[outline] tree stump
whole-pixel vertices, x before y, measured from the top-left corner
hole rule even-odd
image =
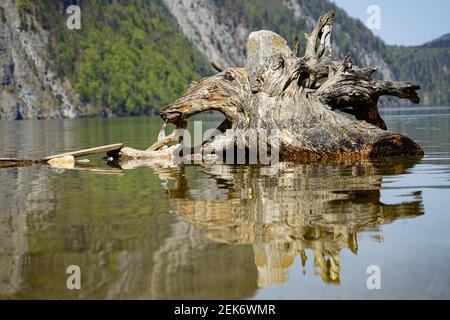
[[[421,87],[412,83],[375,80],[370,76],[376,71],[376,67],[359,68],[353,65],[351,55],[347,55],[340,61],[334,60],[331,42],[333,12],[328,12],[320,18],[311,34],[306,34],[306,44],[304,57],[298,57],[298,40],[294,45],[294,53],[289,47],[286,40],[274,32],[264,30],[250,33],[247,45],[248,59],[245,68],[231,67],[225,68],[215,65],[218,74],[191,84],[183,96],[161,110],[160,115],[165,122],[175,124],[178,130],[186,128],[186,122],[189,117],[204,111],[215,110],[220,112],[227,118],[220,127],[223,137],[205,142],[199,152],[219,148],[235,148],[237,142],[249,151],[255,147],[255,141],[263,130],[276,131],[279,143],[268,148],[279,153],[281,161],[306,161],[372,158],[411,155],[424,155],[420,146],[406,136],[388,131],[385,123],[379,114],[377,105],[380,95],[391,95],[417,103],[419,99],[416,91]],[[257,133],[242,139],[243,134],[250,129]],[[165,143],[156,143],[151,151],[156,152]],[[161,141],[174,142],[173,138]],[[169,137],[179,137],[179,132]]]

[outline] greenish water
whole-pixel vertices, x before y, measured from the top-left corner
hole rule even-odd
[[[350,163],[295,165],[284,164],[276,175],[257,167],[217,165],[180,167],[176,168],[144,167],[128,170],[108,167],[98,156],[89,157],[91,162],[66,170],[37,165],[29,167],[0,169],[0,299],[154,299],[197,298],[218,299],[257,298],[261,299],[306,298],[450,298],[450,107],[416,107],[403,109],[384,109],[383,116],[390,129],[410,136],[424,148],[426,155],[421,161],[402,160],[373,163]],[[158,118],[135,118],[0,122],[0,155],[38,158],[49,154],[118,142],[138,148],[146,148],[155,140],[161,123]],[[81,270],[81,290],[69,290],[66,286],[68,265],[78,265]],[[381,272],[381,290],[367,290],[367,267],[378,265]],[[204,120],[211,126],[221,121],[207,116]]]

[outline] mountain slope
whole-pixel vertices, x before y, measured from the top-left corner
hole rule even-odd
[[[245,46],[248,34],[253,30],[266,29],[276,31],[290,42],[295,36],[299,36],[301,47],[305,42],[303,36],[304,32],[310,32],[320,15],[330,10],[336,12],[333,34],[333,46],[338,56],[344,56],[347,52],[351,52],[355,63],[360,66],[379,66],[378,77],[389,80],[413,81],[422,85],[421,96],[423,104],[449,104],[448,85],[450,62],[449,64],[450,50],[442,45],[449,39],[444,38],[420,47],[390,47],[377,37],[360,21],[350,17],[341,9],[329,1],[321,0],[265,0],[251,1],[229,0],[164,0],[166,5],[177,20],[182,30],[196,47],[206,56],[222,65],[243,65],[245,61]],[[410,103],[390,98],[382,98],[381,103],[387,105],[409,104]]]
[[[422,85],[421,96],[424,104],[450,104],[448,86],[449,55],[448,36],[417,47],[391,47],[375,36],[358,20],[349,17],[343,10],[326,0],[259,0],[251,1],[229,0],[56,0],[3,0],[0,5],[0,119],[71,117],[87,115],[112,115],[145,114],[157,112],[161,107],[177,98],[184,90],[188,83],[212,72],[208,60],[227,66],[244,64],[247,37],[252,30],[267,29],[275,31],[290,41],[297,35],[303,48],[305,43],[303,33],[310,32],[318,17],[329,9],[336,12],[333,44],[338,57],[351,51],[355,64],[362,66],[379,65],[378,78],[413,81]],[[67,30],[65,7],[74,3],[81,7],[82,30]],[[396,100],[383,100],[384,104],[399,104]]]
[[[336,52],[341,55],[352,52],[356,64],[371,64],[380,65],[383,77],[389,80],[392,76],[391,70],[381,54],[388,48],[381,40],[373,36],[369,30],[360,22],[347,16],[344,11],[327,1],[297,0],[267,0],[251,1],[229,0],[164,0],[171,13],[175,16],[183,31],[197,48],[210,58],[226,65],[243,65],[245,61],[245,45],[249,33],[254,30],[266,29],[274,31],[290,41],[296,36],[299,36],[301,44],[305,44],[303,36],[304,32],[310,32],[319,16],[330,10],[336,11],[334,27],[334,43]]]
[[[424,44],[423,47],[430,48],[450,48],[450,33],[448,33],[438,38]]]
[[[427,44],[423,46],[411,47],[393,47],[389,48],[387,60],[393,71],[395,78],[417,83],[421,85],[421,92],[420,90],[421,102],[425,105],[429,105],[433,104],[442,105],[446,105],[450,104],[450,89],[449,85],[450,73],[450,47],[433,47],[433,45]]]
[[[42,0],[35,8],[42,24],[46,25],[54,36],[50,49],[49,59],[51,67],[57,71],[58,75],[70,79],[79,95],[82,103],[91,105],[94,111],[111,112],[119,115],[148,113],[156,110],[163,105],[173,100],[183,92],[187,83],[199,78],[210,70],[204,58],[177,29],[177,25],[165,7],[159,0],[145,1],[107,1],[103,0],[65,1],[64,6],[60,2],[52,0]],[[65,23],[64,7],[75,2],[82,8],[82,30],[66,30]]]
[[[53,117],[74,117],[79,114],[85,113],[85,108],[77,100],[69,82],[56,76],[53,72],[46,67],[45,58],[48,53],[49,33],[41,27],[34,16],[30,14],[30,7],[24,6],[22,1],[15,2],[9,1],[0,2],[0,119],[48,118]]]

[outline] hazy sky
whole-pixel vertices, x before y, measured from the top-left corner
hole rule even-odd
[[[393,45],[418,45],[439,37],[442,35],[450,32],[450,0],[349,0],[332,0],[340,7],[344,9],[350,16],[361,19],[365,25],[369,15],[366,11],[370,5],[376,5],[380,8],[381,18],[381,30],[371,30],[387,43]]]

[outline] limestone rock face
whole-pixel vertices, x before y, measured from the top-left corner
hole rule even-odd
[[[48,68],[47,63],[49,48],[49,32],[43,29],[32,14],[20,12],[17,7],[17,1],[3,0],[0,4],[1,21],[0,26],[0,119],[12,120],[48,118],[74,118],[83,112],[77,98],[68,81],[59,78]],[[33,25],[33,28],[24,28],[23,25]]]
[[[235,65],[244,65],[245,61],[245,52],[244,50],[248,35],[250,32],[247,27],[241,24],[235,25],[232,23],[226,24],[222,23],[217,15],[217,5],[212,0],[164,0],[165,5],[177,21],[183,34],[187,36],[194,46],[208,58],[224,66]]]
[[[218,63],[223,66],[244,66],[246,59],[245,45],[248,37],[252,30],[248,25],[251,20],[246,20],[239,15],[227,17],[227,20],[220,19],[221,6],[220,1],[210,0],[163,0],[171,14],[176,18],[181,30],[197,48],[201,52],[208,58]],[[380,73],[385,80],[390,80],[394,79],[392,68],[383,58],[378,52],[364,48],[359,48],[355,55],[364,65],[375,65],[380,66]],[[294,21],[304,21],[306,25],[307,29],[311,29],[315,22],[314,13],[308,5],[295,0],[279,0],[292,15]],[[346,53],[336,44],[333,48],[338,56]],[[337,29],[344,31],[344,27],[340,20],[335,23]],[[348,38],[351,39],[351,35],[345,32]]]

